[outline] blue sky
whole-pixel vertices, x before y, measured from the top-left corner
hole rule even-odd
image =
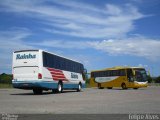
[[[152,75],[156,76],[160,75],[160,23],[159,25],[160,17],[160,0],[123,0],[119,1],[115,0],[47,0],[1,0],[0,5],[0,56],[0,73],[11,73],[12,59],[12,52],[16,50],[27,49],[42,49],[68,57],[82,62],[88,71],[98,69],[116,66],[142,66],[151,72]]]

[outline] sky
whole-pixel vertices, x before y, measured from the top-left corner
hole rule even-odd
[[[140,66],[145,67],[148,72],[149,70],[152,76],[160,76],[160,0],[0,0],[0,73],[11,73],[12,69],[12,53],[17,50],[32,49],[42,49],[54,53],[79,61],[84,64],[85,67],[88,71],[107,68],[117,66]]]

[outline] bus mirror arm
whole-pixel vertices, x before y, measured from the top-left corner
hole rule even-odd
[[[83,79],[86,80],[87,78],[87,69],[84,69],[82,72]]]
[[[136,75],[136,71],[133,71],[133,75],[135,76]]]
[[[87,74],[87,69],[84,69],[83,72],[83,74]]]

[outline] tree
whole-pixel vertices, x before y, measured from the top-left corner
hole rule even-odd
[[[155,78],[155,83],[160,83],[160,76],[156,77],[158,78]]]
[[[12,82],[12,75],[3,73],[0,75],[0,83],[4,83],[11,84]]]
[[[153,82],[153,78],[152,77],[148,75],[147,78],[148,83],[152,83]]]

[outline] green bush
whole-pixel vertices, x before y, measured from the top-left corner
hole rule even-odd
[[[3,73],[0,75],[0,83],[3,84],[11,84],[12,82],[12,75]]]

